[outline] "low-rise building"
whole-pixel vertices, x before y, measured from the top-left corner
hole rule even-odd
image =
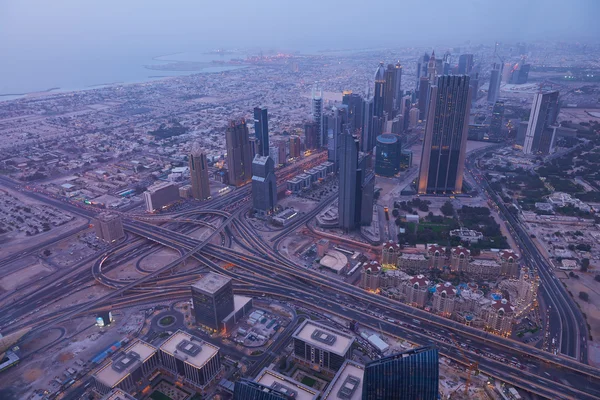
[[[400,255],[400,245],[395,242],[391,240],[383,244],[382,249],[382,259],[381,263],[383,267],[388,268],[396,268],[399,255]]]
[[[397,260],[397,267],[401,270],[417,274],[425,273],[429,268],[430,263],[429,259],[423,254],[406,253],[402,253]]]
[[[513,278],[519,278],[519,266],[518,262],[519,256],[514,251],[510,250],[503,250],[498,253],[499,261],[500,259],[501,270],[500,272],[502,276]]]
[[[327,388],[321,400],[358,400],[362,399],[364,371],[364,365],[358,363],[347,359],[340,368]]]
[[[447,264],[446,255],[446,248],[442,246],[435,244],[431,244],[427,246],[427,255],[429,259],[429,267],[431,268],[442,269]]]
[[[428,289],[430,282],[422,275],[418,275],[409,279],[402,287],[402,291],[405,296],[406,303],[419,307],[423,308],[428,298]]]
[[[493,260],[485,259],[475,259],[468,263],[464,271],[470,278],[477,279],[481,279],[486,280],[495,279],[500,276],[501,268],[497,261]]]
[[[319,397],[320,392],[293,379],[280,373],[268,368],[264,368],[255,378],[255,382],[284,394],[288,398],[296,400],[315,400]]]

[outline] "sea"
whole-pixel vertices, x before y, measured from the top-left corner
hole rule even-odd
[[[192,50],[173,52],[164,51],[160,52],[138,51],[134,49],[113,49],[113,51],[89,52],[62,54],[56,57],[24,54],[0,55],[6,62],[0,63],[0,102],[20,98],[31,94],[43,92],[62,92],[86,90],[110,85],[143,82],[174,76],[220,72],[240,68],[240,66],[214,64],[195,71],[171,71],[150,69],[146,66],[159,65],[178,61],[185,62],[212,63],[212,61],[227,61],[233,58],[245,59],[247,55],[239,52],[215,52],[211,50]]]

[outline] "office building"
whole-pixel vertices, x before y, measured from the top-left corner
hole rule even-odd
[[[332,162],[336,171],[338,171],[340,159],[340,143],[339,138],[341,133],[347,130],[351,132],[353,128],[349,127],[348,112],[348,106],[343,104],[338,106],[333,106],[330,113],[326,117],[327,122],[328,138],[327,149],[328,147],[328,161]]]
[[[206,154],[201,152],[189,154],[189,165],[192,194],[193,198],[200,200],[206,200],[211,197],[209,183],[208,166]]]
[[[151,213],[165,208],[172,203],[179,200],[179,190],[177,185],[170,182],[160,181],[148,187],[144,194],[144,199],[147,212]]]
[[[324,128],[323,113],[323,103],[322,90],[315,84],[312,91],[312,115],[313,121],[317,126],[317,148],[325,146],[327,138],[326,136],[326,132]]]
[[[416,107],[414,107],[410,109],[409,114],[409,127],[412,128],[416,127],[419,122],[420,113],[420,109]]]
[[[451,53],[448,51],[447,50],[443,57],[442,62],[442,71],[441,75],[446,75],[450,74],[450,73]]]
[[[236,382],[235,381],[233,396],[233,400],[290,400],[290,396],[272,387],[266,386],[247,379],[242,379]]]
[[[268,113],[266,108],[254,107],[254,124],[255,136],[258,141],[258,154],[262,156],[268,155],[269,147]]]
[[[490,126],[490,133],[494,138],[498,138],[502,137],[502,133],[504,113],[504,102],[499,101],[494,104]]]
[[[406,150],[406,149],[401,151],[400,160],[400,169],[403,170],[410,168],[412,165],[412,158],[413,154],[411,150]]]
[[[412,100],[410,95],[405,95],[401,100],[401,107],[400,109],[403,117],[403,121],[404,125],[403,128],[405,132],[408,128],[410,119],[409,114],[412,107]]]
[[[517,145],[522,146],[524,146],[525,142],[526,134],[528,129],[529,123],[529,121],[520,121],[518,127],[516,139],[515,141]]]
[[[422,76],[420,79],[419,87],[418,110],[419,110],[418,119],[422,121],[426,119],[427,114],[428,102],[429,98],[430,82],[428,76]]]
[[[473,54],[462,54],[459,56],[458,67],[458,74],[461,75],[467,75],[471,73],[473,66]]]
[[[548,154],[552,151],[554,143],[555,131],[552,126],[556,124],[559,111],[559,91],[557,91],[535,93],[529,119],[529,124],[526,132],[523,150],[524,154]]]
[[[276,179],[274,169],[274,161],[268,156],[261,156],[257,155],[254,160],[252,166],[253,175],[252,180],[252,190],[253,208],[256,213],[262,216],[272,213],[273,210],[277,202],[277,196]]]
[[[430,86],[435,85],[436,81],[437,73],[436,62],[435,53],[436,52],[432,51],[432,54],[427,65],[427,78],[428,76]]]
[[[373,115],[377,117],[382,117],[384,112],[385,93],[386,77],[385,67],[383,62],[381,62],[378,67],[375,74],[375,80],[373,100],[374,104],[374,110]],[[377,136],[379,133],[377,131]]]
[[[176,377],[182,377],[185,382],[199,389],[203,389],[210,384],[221,370],[220,355],[220,349],[217,347],[181,330],[179,330],[168,338],[160,347],[160,354],[163,368],[172,374]]]
[[[99,400],[137,400],[132,396],[125,392],[120,389],[113,389],[103,397]]]
[[[361,400],[362,398],[364,371],[364,365],[358,363],[347,359],[340,368],[324,393],[322,400]]]
[[[388,119],[393,117],[396,95],[397,97],[397,83],[396,85],[397,74],[395,66],[392,64],[388,64],[386,69],[384,73],[385,84],[384,85],[384,94],[383,109],[385,113],[387,113]]]
[[[339,330],[311,320],[305,320],[296,330],[292,336],[294,343],[294,356],[296,360],[318,370],[335,373],[351,355],[354,337]]]
[[[462,188],[464,164],[465,160],[471,96],[468,76],[462,75],[439,77],[437,84],[431,88],[431,102],[428,112],[419,174],[418,189],[419,194],[432,193],[436,194],[453,193],[460,193]]]
[[[231,278],[212,272],[210,272],[192,285],[191,284],[192,301],[196,323],[215,331],[221,330],[223,325],[222,321],[235,310],[232,282]]]
[[[363,387],[363,400],[438,400],[439,393],[439,358],[437,348],[427,346],[418,348],[370,362],[365,367]]]
[[[344,230],[349,231],[357,228],[361,225],[367,225],[371,223],[372,219],[374,183],[374,174],[368,170],[367,165],[368,160],[366,156],[359,157],[359,144],[357,138],[348,133],[339,135],[340,149],[340,175],[338,210],[339,226]]]
[[[115,242],[125,237],[121,218],[118,214],[106,213],[100,213],[94,221],[96,237],[101,240],[107,243]]]
[[[422,81],[419,79],[422,77],[427,77],[427,69],[429,61],[429,54],[425,53],[422,57],[420,57],[417,63],[417,78],[416,76],[417,81],[416,92],[418,93],[420,89],[420,85]]]
[[[140,340],[136,340],[129,345],[125,349],[114,356],[93,374],[95,390],[102,395],[105,395],[113,389],[117,388],[129,393],[136,392],[138,388],[138,382],[142,381],[155,371],[159,366],[159,357],[156,348],[147,343]]]
[[[350,91],[344,91],[342,101],[343,105],[347,106],[348,118],[348,125],[352,133],[360,136],[362,133],[364,121],[363,112],[364,107],[363,104],[363,98],[359,94],[353,93]]]
[[[300,400],[315,400],[319,397],[320,392],[293,379],[280,373],[268,368],[264,368],[255,378],[255,382],[265,387],[277,390],[279,392],[285,394],[287,399]]]
[[[305,146],[306,150],[312,150],[320,148],[321,146],[319,143],[319,126],[315,121],[304,122],[304,126]]]
[[[401,146],[399,137],[393,134],[384,134],[377,137],[375,168],[375,173],[382,176],[391,177],[398,173],[400,168],[400,160]]]
[[[500,88],[501,78],[500,65],[495,64],[491,72],[487,98],[488,103],[494,103],[498,100]]]
[[[296,159],[300,157],[301,153],[301,142],[300,137],[296,135],[291,135],[289,141],[289,155],[290,159]]]
[[[515,84],[523,84],[527,83],[528,79],[528,75],[530,70],[530,64],[525,64],[521,62],[515,65],[510,72],[510,83]]]
[[[403,92],[401,88],[402,72],[402,66],[399,60],[398,60],[394,67],[395,67],[396,76],[395,79],[395,84],[396,86],[394,98],[395,102],[395,107],[401,111],[402,113],[402,108],[400,107],[400,103],[403,96]]]
[[[259,150],[259,142],[257,138],[253,136],[249,138],[249,143],[251,151],[251,158],[254,159],[254,157],[258,154]]]
[[[227,164],[229,180],[229,184],[236,186],[240,186],[251,181],[251,165],[252,163],[248,129],[244,118],[231,121],[226,131]]]
[[[373,133],[374,105],[374,99],[368,94],[366,98],[363,103],[363,122],[361,136],[361,150],[366,153],[372,152],[375,142]]]
[[[479,73],[477,72],[472,72],[470,75],[471,97],[471,104],[473,107],[476,102],[478,97],[479,85]]]

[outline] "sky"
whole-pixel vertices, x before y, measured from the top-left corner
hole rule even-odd
[[[328,48],[459,45],[469,40],[482,43],[529,41],[540,39],[557,39],[589,41],[600,38],[600,0],[290,0],[0,0],[0,52],[30,54],[33,60],[38,53],[64,54],[91,49],[122,51],[137,49],[183,51],[192,47],[200,49],[246,47],[289,49]]]

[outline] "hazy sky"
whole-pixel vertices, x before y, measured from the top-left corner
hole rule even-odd
[[[600,0],[282,0],[0,0],[0,51],[54,52],[58,55],[80,49],[101,48],[186,50],[191,47],[202,48],[245,46],[292,48],[379,46],[410,45],[427,46],[460,44],[469,39],[476,42],[532,40],[542,38],[558,38],[591,40],[600,38]]]

